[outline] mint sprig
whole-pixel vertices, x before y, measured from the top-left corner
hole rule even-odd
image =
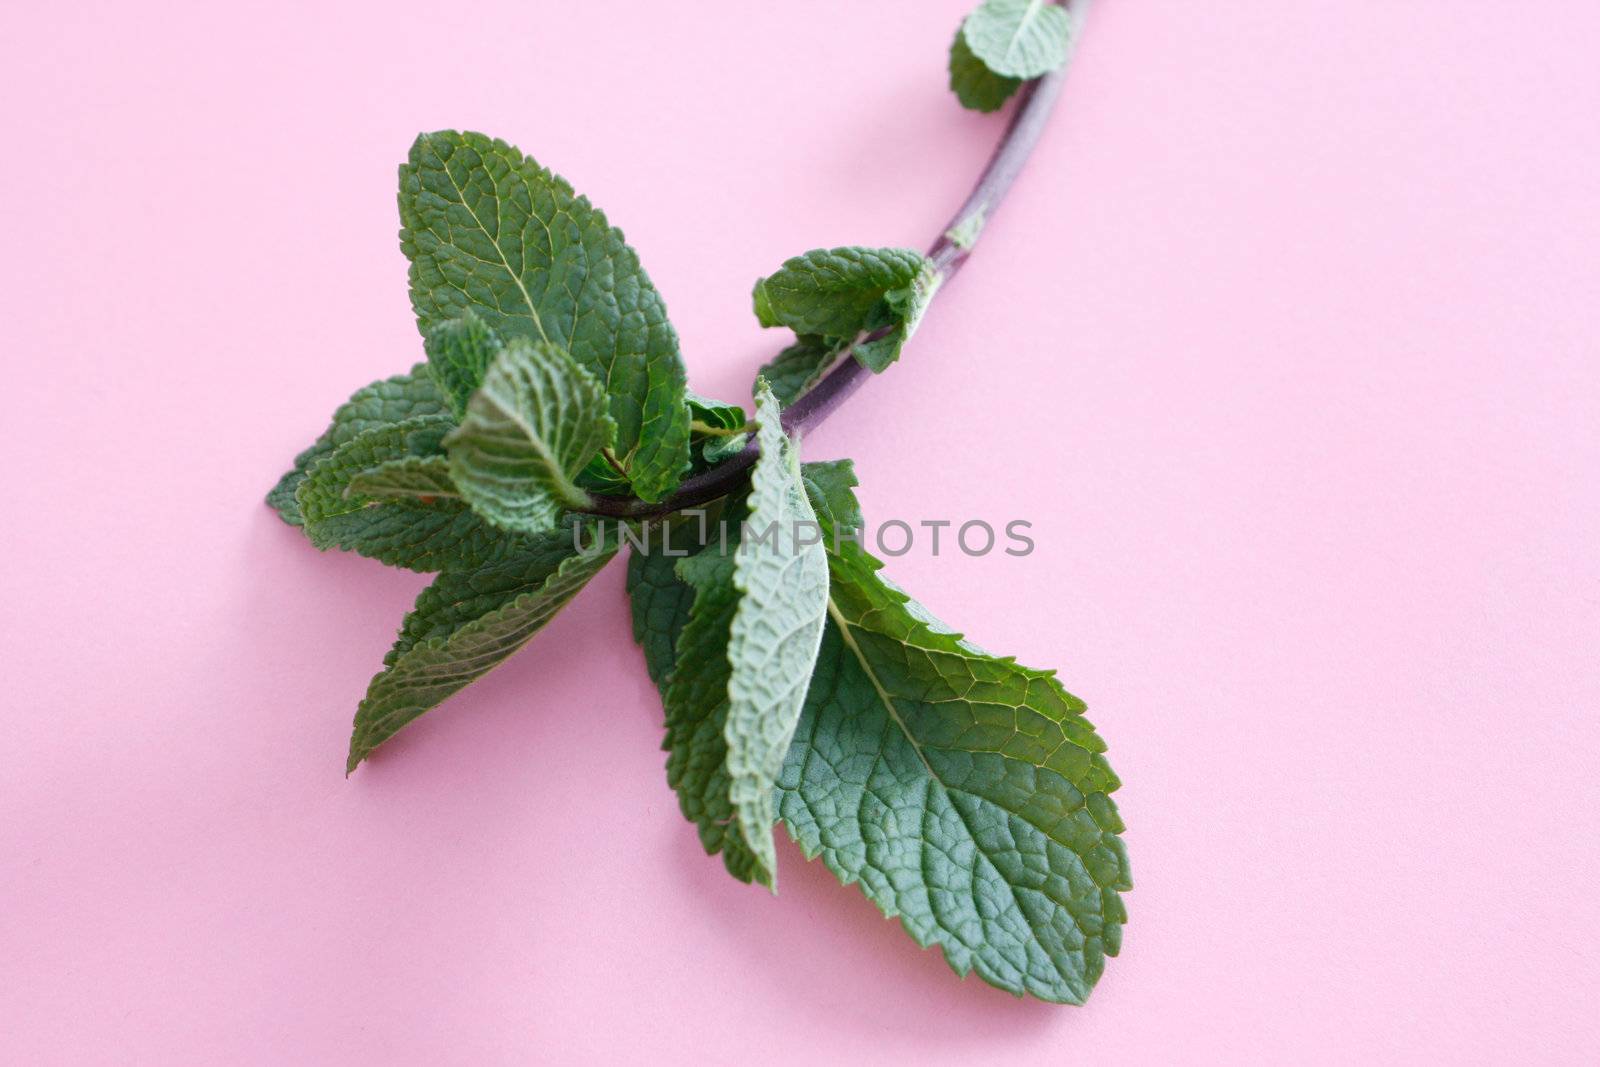
[[[1044,126],[1075,31],[1073,12],[1041,0],[985,0],[960,27],[950,55],[951,85],[963,105],[987,111],[1021,98],[1008,131],[972,193],[928,252],[851,245],[794,256],[752,290],[757,319],[796,337],[756,378],[753,410],[690,392],[664,303],[619,231],[567,182],[501,140],[450,131],[419,136],[400,172],[401,236],[426,363],[356,392],[268,495],[269,504],[320,548],[340,548],[438,577],[420,594],[357,711],[346,763],[351,772],[397,732],[505,660],[542,628],[626,543],[634,635],[663,698],[668,781],[704,846],[739,880],[777,887],[776,825],[925,945],[939,945],[951,967],[1019,995],[1081,1004],[1120,945],[1129,872],[1104,744],[1055,675],[988,654],[937,621],[880,573],[882,565],[850,537],[863,526],[851,462],[800,463],[801,437],[863,382],[898,360],[939,289],[964,263]]]

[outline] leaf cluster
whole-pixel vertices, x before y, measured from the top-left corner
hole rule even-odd
[[[851,462],[803,463],[782,414],[842,358],[879,373],[898,359],[942,280],[930,259],[909,249],[847,247],[807,251],[755,283],[753,305],[760,324],[791,329],[795,340],[756,377],[752,410],[692,393],[665,305],[622,233],[564,180],[501,140],[448,130],[419,137],[400,173],[401,238],[425,362],[355,392],[267,496],[269,504],[319,548],[347,550],[436,576],[418,598],[357,709],[346,764],[351,772],[385,741],[519,650],[625,546],[634,633],[663,700],[668,781],[701,842],[738,879],[777,889],[776,825],[925,945],[939,945],[951,966],[1017,994],[1080,1004],[1119,945],[1129,878],[1105,746],[1056,677],[984,652],[944,626],[887,580],[859,540],[863,525]],[[993,77],[1035,77],[1064,37],[1057,8],[989,0],[966,21],[956,41]],[[600,497],[667,502],[684,477],[716,468],[755,444],[751,476],[722,499],[646,522],[609,522],[596,513]]]

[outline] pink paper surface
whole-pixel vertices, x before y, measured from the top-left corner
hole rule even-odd
[[[512,663],[415,726],[347,782],[341,766],[353,708],[424,578],[313,548],[260,504],[263,493],[349,391],[421,358],[396,238],[395,169],[417,130],[472,127],[509,139],[568,177],[623,226],[669,304],[697,390],[737,400],[777,342],[749,314],[750,283],[792,253],[830,244],[925,244],[963,194],[1003,123],[961,111],[943,87],[945,49],[966,3],[30,4],[3,16],[4,164],[0,171],[7,453],[0,763],[0,1059],[13,1063],[882,1063],[1597,1062],[1600,683],[1600,7],[1591,4],[1102,1],[1095,9],[1053,125],[968,269],[946,289],[903,359],[805,443],[808,458],[855,457],[868,518],[1032,520],[1039,549],[1026,559],[912,551],[887,572],[981,645],[1060,670],[1110,744],[1135,877],[1125,946],[1083,1010],[1015,1000],[949,969],[783,840],[779,897],[732,882],[701,850],[664,780],[660,705],[630,637],[621,566],[614,566]]]

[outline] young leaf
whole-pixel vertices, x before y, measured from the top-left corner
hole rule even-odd
[[[489,367],[504,346],[502,340],[470,306],[457,318],[438,322],[428,330],[424,344],[432,376],[439,385],[458,419],[464,416],[471,396],[480,386]]]
[[[773,788],[800,713],[827,610],[827,566],[814,513],[804,491],[795,450],[780,428],[778,403],[764,381],[757,380],[757,408],[761,453],[754,471],[736,546],[724,553],[719,544],[681,562],[678,572],[696,591],[666,695],[670,782],[679,793],[684,814],[699,825],[702,842],[709,852],[721,851],[732,875],[774,887],[776,862],[771,829],[775,816]]]
[[[420,594],[412,612],[405,619],[395,645],[385,657],[385,669],[373,678],[356,714],[347,763],[347,774],[394,733],[495,667],[521,647],[611,559],[618,547],[614,528],[605,537],[564,526],[527,543],[520,555],[483,568],[442,574]],[[584,535],[583,553],[575,544]]]
[[[505,143],[479,134],[447,131],[419,136],[400,172],[401,246],[410,261],[411,300],[423,333],[471,308],[501,337],[546,341],[566,348],[578,363],[606,385],[610,413],[617,424],[617,446],[627,463],[633,490],[644,500],[658,500],[676,486],[687,461],[689,421],[684,402],[685,377],[676,339],[660,297],[620,232],[566,182]]]
[[[799,333],[844,339],[888,323],[882,300],[888,292],[911,285],[925,262],[925,257],[911,249],[842,247],[813,250],[787,260],[777,272],[756,282],[753,293],[754,309],[762,327],[786,326]]]
[[[724,460],[744,450],[750,438],[746,432],[732,435],[708,438],[701,446],[701,455],[704,465],[709,468],[715,466]]]
[[[345,494],[374,500],[418,498],[427,501],[442,498],[458,498],[459,494],[450,476],[448,458],[442,455],[412,456],[390,460],[356,474],[350,478]]]
[[[297,504],[309,539],[321,550],[332,546],[322,524],[333,517],[362,510],[373,503],[373,499],[351,489],[352,479],[392,461],[438,455],[442,441],[455,425],[449,415],[424,415],[373,428],[356,435],[313,464],[297,490]]]
[[[996,75],[1005,78],[1030,79],[1052,71],[1066,62],[1074,22],[1064,7],[1046,0],[985,0],[965,20],[961,33],[974,55]]]
[[[296,499],[296,493],[308,470],[315,462],[364,431],[417,416],[441,414],[448,411],[447,404],[425,364],[417,364],[410,372],[373,383],[359,390],[337,409],[328,428],[315,442],[296,457],[292,469],[283,475],[266,500],[287,524],[298,526],[304,523]]]
[[[1023,84],[1023,79],[996,74],[980,60],[967,43],[964,24],[957,32],[951,46],[949,60],[950,87],[965,108],[987,113],[998,110]]]
[[[762,326],[786,325],[804,338],[809,335],[831,339],[837,349],[855,344],[856,357],[873,372],[880,372],[895,359],[916,325],[941,277],[926,258],[913,250],[845,247],[811,251],[786,261],[778,272],[757,282],[753,293],[754,309]],[[891,328],[887,336],[870,342],[856,343],[860,336],[887,327]]]
[[[692,421],[714,430],[739,430],[746,426],[748,420],[744,407],[708,398],[691,390],[685,394]]]
[[[820,379],[839,356],[843,344],[817,335],[799,335],[794,343],[783,350],[760,370],[759,374],[766,379],[782,405],[786,408],[807,391]]]
[[[555,345],[517,337],[499,352],[470,400],[463,421],[445,440],[452,479],[469,505],[489,521],[508,530],[533,534],[552,528],[564,510],[586,508],[592,501],[573,479],[615,434],[602,385]]]
[[[819,856],[844,884],[859,883],[868,897],[924,946],[939,943],[950,966],[1012,992],[1057,1002],[1083,1003],[1101,973],[1106,955],[1116,955],[1126,915],[1119,893],[1131,887],[1120,819],[1109,795],[1119,784],[1104,756],[1105,745],[1082,715],[1084,704],[1064,690],[1051,672],[1032,670],[984,652],[954,634],[877,573],[881,564],[848,540],[834,551],[831,536],[829,617],[804,713],[779,782],[780,818],[809,857]],[[836,500],[826,511],[848,510]]]
[[[389,479],[410,463],[431,463],[436,474],[442,437],[455,425],[447,414],[431,414],[374,426],[354,436],[313,463],[297,489],[296,514],[302,516],[308,538],[320,549],[342,548],[388,564],[424,572],[479,567],[525,549],[525,539],[493,528],[452,495],[430,494],[432,500],[408,493],[405,500],[390,492]]]
[[[743,429],[749,421],[742,407],[707,398],[691,391],[687,396],[692,419],[691,451],[698,457],[697,469],[708,468],[743,450],[748,441],[748,435]]]
[[[943,275],[933,267],[932,263],[926,261],[910,285],[888,292],[883,300],[894,327],[884,336],[873,340],[865,340],[854,348],[854,356],[874,373],[880,373],[897,359],[905,343],[916,330],[943,279]]]

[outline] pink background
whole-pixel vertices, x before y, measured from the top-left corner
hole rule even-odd
[[[1588,3],[1105,0],[1096,7],[1060,110],[1029,171],[902,361],[806,443],[809,458],[855,457],[869,517],[1033,519],[1040,548],[1030,559],[905,556],[889,573],[983,645],[1061,670],[1111,744],[1135,875],[1125,948],[1084,1010],[1017,1001],[949,970],[784,841],[779,898],[734,883],[700,849],[664,781],[659,705],[629,634],[619,565],[510,664],[418,725],[348,782],[340,773],[351,712],[423,578],[309,547],[260,497],[348,391],[420,357],[396,241],[395,168],[417,130],[468,126],[509,138],[572,179],[624,227],[668,300],[696,389],[737,398],[774,343],[748,312],[749,283],[798,250],[836,243],[923,244],[966,188],[1001,124],[960,110],[942,87],[944,49],[967,0],[806,3],[38,4],[6,12],[0,43],[6,151],[0,178],[7,406],[0,819],[0,1050],[14,1063],[589,1063],[645,1051],[663,1063],[1311,1061],[1596,1062],[1600,573],[1600,8]]]

